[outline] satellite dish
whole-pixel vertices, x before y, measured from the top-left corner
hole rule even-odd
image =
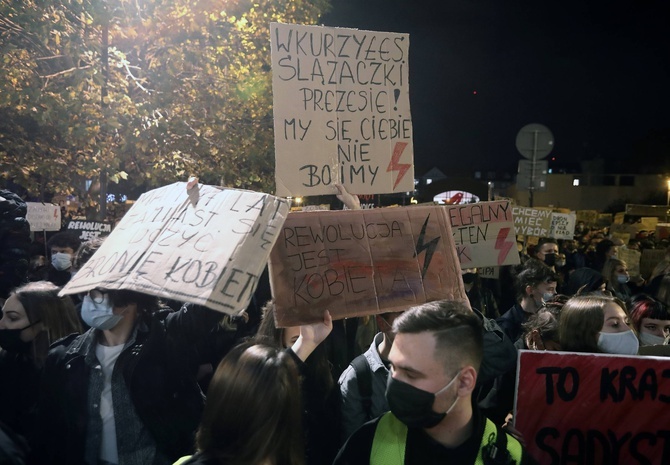
[[[550,130],[544,125],[534,123],[524,126],[519,132],[516,137],[516,147],[522,156],[531,160],[536,159],[544,159],[553,150],[554,142],[554,137]]]

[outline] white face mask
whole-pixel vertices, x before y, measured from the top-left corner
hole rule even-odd
[[[666,338],[649,333],[641,332],[639,336],[641,346],[663,345]]]
[[[598,342],[598,347],[605,353],[625,355],[637,355],[639,348],[639,341],[631,329],[627,331],[618,333],[606,333],[600,332]]]
[[[89,295],[86,295],[83,300],[81,310],[81,315],[84,322],[94,328],[102,330],[108,330],[114,327],[123,319],[123,315],[117,315],[113,314],[113,307],[109,301],[109,296],[105,294],[101,303],[94,302]]]
[[[72,258],[70,254],[66,253],[60,252],[53,254],[51,259],[51,263],[54,268],[59,271],[63,271],[69,269],[72,265]]]
[[[617,274],[617,279],[618,283],[623,284],[629,282],[629,275],[621,274]]]

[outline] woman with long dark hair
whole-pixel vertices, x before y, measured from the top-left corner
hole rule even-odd
[[[289,353],[269,345],[245,343],[232,349],[220,363],[210,383],[204,412],[196,437],[196,447],[198,451],[194,456],[182,458],[177,464],[190,465],[270,465],[289,464],[300,465],[304,463],[299,377],[296,364]]]

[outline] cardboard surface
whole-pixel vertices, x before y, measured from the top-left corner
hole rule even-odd
[[[291,24],[271,23],[271,35],[276,191],[279,196],[335,194],[334,184],[340,182],[350,193],[371,194],[413,191],[414,187],[412,126],[409,97],[409,35],[405,34]]]
[[[38,202],[26,202],[27,208],[26,218],[29,223],[31,231],[59,231],[61,228],[61,208],[57,205],[40,203]]]
[[[98,250],[64,288],[62,294],[80,293],[94,288],[134,290],[183,302],[192,302],[229,314],[236,314],[246,309],[289,208],[287,201],[261,193],[203,185],[199,185],[187,191],[185,183],[177,183],[144,193],[127,213]]]
[[[565,240],[570,240],[574,238],[574,231],[576,223],[576,213],[566,213],[552,212],[551,219],[551,223],[549,235],[548,237]]]
[[[489,266],[498,266],[519,264],[520,260],[516,245],[512,208],[507,201],[494,201],[445,207],[448,215],[460,263],[462,269]]]
[[[548,237],[551,229],[551,217],[552,213],[551,209],[545,208],[535,208],[516,206],[513,209],[515,231],[517,235],[540,237]]]
[[[325,309],[329,310],[335,319],[394,311],[401,311],[415,305],[430,301],[447,299],[458,300],[469,306],[462,282],[460,268],[446,209],[440,206],[414,206],[382,209],[315,212],[297,212],[289,214],[270,257],[270,279],[277,312],[275,316],[278,326],[292,326],[320,320]]]
[[[670,432],[667,427],[670,422],[670,359],[657,357],[629,357],[601,354],[537,351],[520,351],[515,414],[515,427],[523,434],[528,452],[541,464],[571,463],[625,465],[636,463],[661,464],[670,463]]]

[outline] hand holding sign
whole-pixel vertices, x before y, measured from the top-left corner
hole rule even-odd
[[[361,210],[361,204],[359,199],[357,195],[350,194],[342,184],[338,183],[334,185],[338,192],[336,196],[348,209],[355,210]]]
[[[300,335],[298,339],[292,347],[293,352],[304,362],[318,346],[319,344],[323,342],[332,331],[333,327],[332,318],[328,310],[323,311],[323,320],[313,323],[300,326]]]

